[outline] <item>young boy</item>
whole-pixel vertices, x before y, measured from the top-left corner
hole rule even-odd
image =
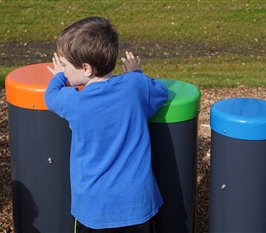
[[[66,28],[59,36],[56,41],[57,51],[53,58],[53,68],[47,67],[54,75],[48,86],[45,95],[45,101],[48,108],[67,120],[72,131],[72,137],[70,161],[71,191],[72,200],[71,207],[71,212],[78,222],[77,233],[98,232],[123,232],[128,233],[145,232],[149,233],[154,232],[152,219],[162,204],[162,199],[156,182],[152,172],[151,161],[151,150],[148,126],[148,119],[153,116],[168,98],[168,91],[162,83],[148,77],[141,72],[139,57],[135,58],[132,53],[126,51],[126,57],[122,59],[122,67],[124,74],[116,76],[111,73],[115,67],[118,54],[118,34],[106,19],[99,17],[87,17]],[[83,90],[78,90],[77,86],[84,86]],[[65,83],[69,82],[71,87]]]

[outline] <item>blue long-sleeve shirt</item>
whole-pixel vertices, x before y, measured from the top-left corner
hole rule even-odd
[[[74,87],[66,87],[66,79],[63,73],[58,73],[50,82],[45,94],[45,101],[48,108],[67,120],[72,131],[72,136],[70,162],[71,192],[72,199],[71,208],[71,213],[85,226],[96,229],[111,228],[140,224],[148,220],[157,213],[159,208],[162,204],[162,199],[156,182],[152,172],[150,139],[148,128],[148,119],[153,116],[168,98],[167,88],[160,82],[150,78],[140,72],[130,72],[117,76],[113,76],[106,81],[91,83],[79,91]]]

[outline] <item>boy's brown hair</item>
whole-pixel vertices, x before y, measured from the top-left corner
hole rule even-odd
[[[56,41],[57,53],[63,57],[67,60],[77,69],[82,69],[85,62],[92,66],[95,70],[95,76],[101,77],[113,71],[115,67],[119,48],[118,43],[118,34],[112,26],[109,21],[104,18],[100,17],[93,16],[91,17],[87,17],[76,22],[65,29],[63,31],[58,37]]]

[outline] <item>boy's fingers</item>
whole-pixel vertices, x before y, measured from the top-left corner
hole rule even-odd
[[[134,57],[132,53],[127,51],[125,52],[127,53],[125,53],[128,60],[130,59],[134,59]]]
[[[128,59],[133,59],[131,60],[135,59],[135,58],[132,52],[128,52],[127,56],[128,54]]]
[[[122,70],[125,74],[127,70],[126,71],[126,66],[124,65],[122,65]]]
[[[58,62],[56,58],[54,56],[52,60],[53,62],[55,68],[58,64]]]
[[[60,62],[60,60],[57,54],[58,53],[54,53],[54,58],[53,59],[56,64],[59,64]]]
[[[47,66],[47,69],[52,73],[54,73],[54,70],[49,66]]]
[[[138,55],[137,57],[137,64],[140,65],[141,63],[140,57]]]
[[[126,58],[122,57],[121,59],[124,64],[129,62],[128,61]]]
[[[135,59],[135,58],[132,52],[130,52],[130,57],[131,59]]]

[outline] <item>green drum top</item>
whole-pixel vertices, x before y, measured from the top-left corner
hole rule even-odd
[[[201,94],[198,88],[191,84],[182,81],[166,79],[157,79],[160,81],[168,88],[169,96],[167,101],[161,108],[153,117],[149,119],[149,122],[158,123],[170,123],[181,122],[189,120],[194,118],[198,116],[200,108],[200,96]]]

